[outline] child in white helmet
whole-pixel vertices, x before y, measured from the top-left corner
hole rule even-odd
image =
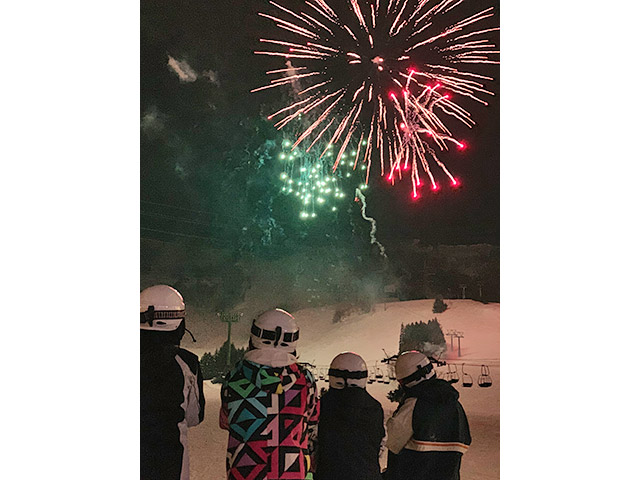
[[[299,330],[293,316],[280,308],[260,314],[252,323],[249,350],[242,359],[226,377],[221,390],[222,404],[220,412],[220,427],[229,431],[226,467],[229,480],[289,479],[294,480],[312,479],[309,445],[310,430],[318,421],[316,384],[312,374],[297,362],[296,351]]]
[[[199,361],[196,355],[178,346],[186,330],[184,301],[178,291],[167,285],[156,285],[143,290],[140,295],[140,334],[141,338],[140,377],[140,399],[141,403],[140,418],[140,441],[141,449],[140,480],[189,480],[189,462],[187,438],[187,428],[203,422],[205,402]]]
[[[459,394],[449,383],[436,377],[433,366],[425,355],[417,351],[403,352],[398,358],[395,365],[396,376],[403,390],[404,397],[396,411],[387,423],[387,446],[389,450],[388,463],[385,480],[459,480],[459,473],[462,455],[466,452],[471,442],[468,422],[462,405],[458,402]]]
[[[318,450],[317,454],[315,480],[382,480],[378,459],[381,442],[385,434],[382,405],[365,390],[368,376],[366,363],[360,356],[352,352],[345,352],[336,356],[331,363],[329,371],[329,390],[321,397],[320,416],[318,430]]]

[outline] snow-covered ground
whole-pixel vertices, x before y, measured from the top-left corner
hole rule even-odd
[[[371,367],[385,357],[383,350],[390,355],[397,353],[401,324],[438,318],[444,332],[455,330],[463,333],[460,358],[456,339],[452,350],[449,336],[446,362],[455,364],[460,377],[462,363],[465,363],[464,371],[473,377],[473,387],[463,388],[460,381],[454,385],[460,393],[460,400],[467,413],[472,437],[472,445],[463,458],[461,475],[464,480],[495,480],[499,478],[500,379],[499,304],[484,304],[470,300],[445,300],[450,307],[442,314],[432,314],[433,299],[377,304],[375,310],[369,314],[351,315],[338,324],[331,323],[335,308],[325,307],[293,312],[301,330],[299,345],[300,361],[312,363],[320,367],[327,366],[335,355],[343,351],[353,351],[361,355]],[[205,382],[206,411],[204,423],[189,430],[191,480],[225,480],[226,432],[218,427],[218,412],[220,405],[220,386]],[[387,416],[391,415],[397,405],[385,398],[387,393],[398,385],[393,381],[389,384],[375,383],[367,385],[368,391],[381,402]],[[477,387],[482,365],[487,365],[493,384],[488,388]],[[233,342],[241,346],[249,340],[235,337]],[[443,376],[448,367],[438,367],[439,376]],[[319,387],[328,387],[327,383],[319,380]],[[205,352],[186,347],[200,355]]]

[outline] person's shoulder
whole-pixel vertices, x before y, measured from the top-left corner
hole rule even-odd
[[[183,348],[177,347],[176,352],[176,356],[180,357],[191,369],[195,371],[195,369],[199,364],[199,357],[195,354]]]
[[[382,405],[381,404],[376,398],[371,395],[371,393],[366,390],[363,391],[366,393],[367,402],[369,403],[369,406],[377,408],[382,409]]]
[[[180,347],[177,347],[177,354],[181,356],[182,358],[187,359],[194,360],[192,359],[198,360],[199,358],[196,354],[190,351]]]
[[[308,377],[312,377],[313,379],[313,375],[311,371],[306,365],[299,363],[298,363],[293,364],[297,367],[301,374],[302,374]]]
[[[245,359],[241,359],[234,364],[225,374],[224,376],[227,380],[241,378],[246,378],[252,376],[257,375],[260,370],[265,367]]]
[[[316,380],[313,374],[310,369],[309,369],[304,365],[298,363],[294,364],[296,365],[300,373],[300,375],[304,377],[308,383],[312,383],[315,384]]]

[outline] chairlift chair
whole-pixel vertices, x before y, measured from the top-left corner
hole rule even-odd
[[[486,388],[491,386],[492,384],[492,380],[490,375],[489,368],[487,365],[482,365],[481,368],[481,374],[478,379],[478,386],[481,387]]]
[[[454,363],[453,365],[453,370],[451,370],[451,368],[452,364],[448,364],[449,373],[449,377],[447,381],[452,384],[457,383],[460,379],[457,371],[457,367]]]
[[[387,366],[387,368],[388,376],[389,380],[396,380],[395,369],[395,361],[392,365],[390,361]]]
[[[471,387],[473,384],[473,377],[469,374],[464,372],[464,362],[462,365],[462,386],[465,387]]]

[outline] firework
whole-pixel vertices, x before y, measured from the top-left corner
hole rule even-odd
[[[293,147],[293,141],[285,138],[282,142],[282,147],[278,157],[282,165],[280,176],[282,183],[281,192],[286,195],[292,195],[298,198],[301,205],[300,218],[304,220],[316,218],[319,212],[336,212],[345,199],[350,197],[351,186],[359,182],[359,188],[366,189],[367,185],[362,181],[365,166],[361,165],[357,170],[353,171],[357,149],[353,148],[339,161],[339,166],[335,169],[326,161],[318,159],[322,150],[316,146],[307,151],[303,148]],[[326,155],[329,159],[335,155],[332,146],[328,146]]]
[[[469,15],[455,16],[465,0],[334,0],[307,0],[294,11],[279,1],[269,1],[275,11],[259,14],[276,24],[280,38],[262,38],[265,48],[254,53],[284,58],[288,67],[269,71],[270,83],[252,91],[283,87],[293,88],[295,99],[268,117],[280,128],[306,117],[306,127],[292,144],[291,149],[306,143],[307,150],[318,144],[325,145],[319,156],[321,160],[334,145],[338,152],[332,166],[336,170],[352,142],[358,142],[353,168],[365,165],[365,184],[368,184],[373,160],[379,160],[379,173],[393,183],[407,176],[412,180],[412,197],[419,198],[419,188],[428,183],[433,191],[440,189],[433,169],[440,171],[454,187],[460,184],[437,155],[452,148],[465,149],[466,145],[451,132],[447,122],[460,123],[470,128],[474,125],[471,115],[458,101],[467,99],[487,106],[485,98],[494,94],[484,85],[493,78],[473,71],[480,64],[497,64],[497,47],[487,38],[499,28],[491,26],[494,8],[490,7]]]

